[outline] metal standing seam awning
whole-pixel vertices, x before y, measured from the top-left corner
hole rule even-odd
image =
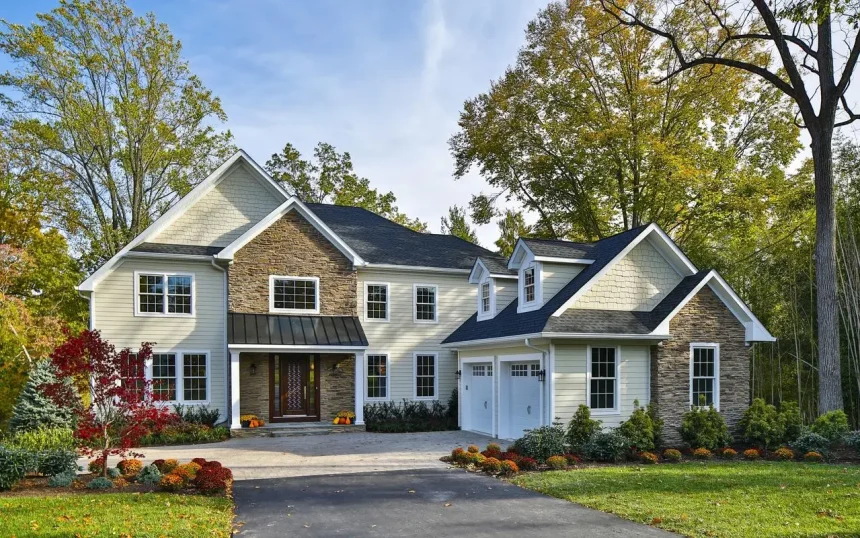
[[[353,316],[323,316],[260,314],[228,313],[227,324],[227,332],[228,346],[233,347],[253,346],[258,347],[266,346],[287,348],[300,346],[304,348],[314,347],[329,348],[335,347],[352,348],[364,348],[368,346],[368,341],[358,318]]]

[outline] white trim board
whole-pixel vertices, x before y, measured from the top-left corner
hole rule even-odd
[[[238,150],[185,196],[181,199],[143,231],[79,285],[77,289],[81,291],[94,291],[97,284],[107,276],[114,268],[117,262],[125,256],[136,246],[159,233],[168,227],[180,217],[186,210],[216,187],[218,183],[226,177],[235,164],[245,164],[257,174],[251,174],[263,183],[269,190],[286,199],[290,197],[244,150]]]

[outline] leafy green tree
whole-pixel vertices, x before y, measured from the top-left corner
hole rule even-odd
[[[331,144],[320,142],[314,149],[314,160],[306,160],[292,144],[288,143],[280,153],[275,154],[266,162],[265,167],[269,174],[283,185],[288,192],[306,203],[329,203],[348,206],[361,207],[419,232],[427,232],[427,225],[419,220],[409,218],[398,210],[393,192],[381,193],[376,189],[370,187],[369,179],[360,177],[355,173],[350,154],[346,152],[340,153]]]
[[[123,0],[61,0],[58,8],[37,16],[37,21],[27,26],[5,22],[0,33],[0,47],[15,67],[0,76],[0,84],[9,92],[1,97],[14,146],[30,153],[45,176],[62,178],[68,210],[58,215],[55,223],[80,241],[89,265],[95,265],[119,251],[130,239],[142,231],[180,196],[186,193],[232,151],[230,132],[217,132],[212,122],[227,120],[219,101],[191,71],[181,55],[181,45],[153,15],[136,16]]]
[[[500,237],[494,242],[502,256],[508,257],[513,253],[517,240],[521,237],[526,237],[532,235],[533,231],[532,227],[526,224],[524,217],[522,212],[508,209],[504,213],[497,221]]]
[[[465,208],[455,205],[449,208],[447,217],[441,217],[441,233],[455,236],[475,244],[479,244],[475,230],[469,225]]]

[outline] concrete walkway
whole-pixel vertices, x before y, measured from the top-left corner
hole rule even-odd
[[[319,436],[268,438],[243,438],[208,444],[141,448],[145,462],[173,458],[185,462],[197,457],[218,461],[232,469],[236,481],[253,479],[338,474],[362,473],[378,471],[405,470],[448,467],[438,459],[449,453],[454,447],[475,444],[483,447],[493,439],[482,435],[467,432],[450,431],[438,432],[394,434],[365,433],[342,433]]]

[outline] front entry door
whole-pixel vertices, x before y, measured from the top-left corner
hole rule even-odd
[[[273,354],[270,358],[270,418],[274,422],[319,420],[319,359],[317,355]]]

